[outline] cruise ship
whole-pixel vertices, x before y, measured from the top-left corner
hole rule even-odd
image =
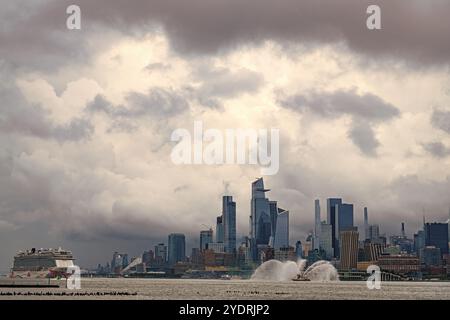
[[[67,268],[74,266],[74,259],[71,251],[60,249],[38,249],[32,248],[31,250],[19,251],[14,257],[14,263],[11,272],[11,278],[50,278],[65,277],[68,275]]]

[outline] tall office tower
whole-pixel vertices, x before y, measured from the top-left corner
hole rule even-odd
[[[268,245],[271,237],[272,227],[270,213],[269,199],[265,197],[265,192],[271,191],[264,188],[264,183],[262,177],[252,183],[251,213],[250,218],[250,234],[252,255],[255,262],[258,257],[258,251],[257,249],[258,245]]]
[[[432,266],[441,267],[442,265],[442,255],[440,249],[433,246],[427,246],[421,249],[420,250],[419,255],[421,263],[426,266]]]
[[[303,257],[303,250],[301,241],[300,240],[296,242],[295,251],[297,259],[302,259]]]
[[[159,244],[155,246],[155,259],[158,264],[165,264],[167,261],[167,246],[164,245],[164,243],[159,243]]]
[[[373,224],[375,225],[369,225],[368,230],[368,238],[365,240],[376,241],[379,239],[379,225]]]
[[[364,235],[366,240],[370,239],[369,234],[369,228],[368,215],[368,211],[367,207],[364,207],[364,229],[365,233]]]
[[[426,223],[424,228],[425,234],[425,246],[434,246],[441,250],[441,255],[448,254],[449,252],[449,246],[448,241],[449,243],[448,224],[446,223]]]
[[[337,218],[339,207],[342,203],[342,199],[336,198],[331,198],[327,199],[327,223],[332,226],[332,240],[333,256],[337,258],[338,248],[337,250],[338,245],[337,241],[338,235],[338,228],[337,230],[338,223]]]
[[[207,230],[200,231],[200,251],[203,251],[207,249],[207,244],[213,242],[213,230],[211,229]]]
[[[276,232],[276,228],[278,215],[279,211],[277,201],[269,201],[270,218],[271,226],[271,236],[269,241],[269,245],[273,246],[274,237]]]
[[[332,231],[333,247],[334,257],[339,257],[339,240],[340,232],[353,228],[353,204],[342,203],[342,199],[338,198],[328,198],[327,201],[327,219],[328,224],[332,225]]]
[[[216,222],[216,242],[219,243],[223,243],[224,241],[224,233],[223,222],[223,218],[222,216],[218,216]]]
[[[321,232],[320,227],[321,229],[320,209],[320,203],[319,199],[316,199],[315,202],[315,224],[313,240],[313,249],[316,250],[320,250],[320,236]]]
[[[358,268],[357,267],[358,253],[358,242],[359,234],[354,227],[353,230],[347,229],[349,230],[341,231],[340,236],[340,246],[341,250],[340,255],[340,269],[345,270],[350,270]]]
[[[232,196],[223,196],[223,201],[222,218],[224,234],[224,245],[226,253],[236,253],[236,203],[233,201]]]
[[[338,224],[337,229],[338,227],[337,236],[338,234],[337,244],[335,250],[335,254],[338,258],[339,254],[339,237],[341,232],[344,231],[348,230],[352,230],[353,226],[354,226],[353,221],[353,204],[352,204],[343,203],[338,206],[338,210],[337,215]]]
[[[402,222],[401,225],[401,236],[404,238],[406,238],[405,229],[404,222]]]
[[[414,250],[416,254],[419,254],[421,249],[425,247],[425,232],[422,230],[420,230],[416,233],[418,234],[414,234]]]
[[[278,214],[277,219],[276,229],[274,239],[273,248],[276,250],[282,248],[288,248],[289,246],[289,211],[284,210],[280,208],[281,212]]]
[[[353,220],[353,215],[354,217],[353,210],[353,204],[342,203],[339,207],[338,214],[338,230],[339,232],[348,230],[353,228],[354,225]]]
[[[322,222],[321,225],[320,246],[320,248],[324,250],[325,252],[326,258],[327,260],[331,260],[334,255],[332,244],[333,243],[332,236],[332,225],[324,222]]]
[[[185,235],[183,234],[177,233],[173,233],[168,236],[168,260],[169,266],[172,266],[179,262],[185,261]]]

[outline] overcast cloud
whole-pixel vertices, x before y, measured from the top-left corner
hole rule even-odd
[[[356,1],[310,0],[193,0],[77,1],[82,11],[82,30],[70,31],[65,28],[67,0],[13,1],[0,0],[0,241],[0,271],[7,271],[15,251],[29,247],[63,246],[73,250],[80,265],[89,267],[109,260],[113,251],[127,251],[133,256],[161,241],[166,241],[169,232],[186,232],[189,247],[198,246],[198,235],[203,223],[212,226],[220,213],[221,195],[233,195],[237,201],[238,237],[248,234],[250,183],[260,174],[257,166],[176,166],[170,162],[170,133],[177,128],[192,130],[194,120],[202,120],[206,128],[280,128],[280,171],[276,176],[265,177],[270,196],[291,213],[291,241],[303,240],[313,225],[314,199],[321,198],[324,220],[327,197],[342,197],[355,205],[355,222],[362,223],[362,207],[368,206],[371,222],[380,223],[381,233],[398,233],[400,221],[405,221],[409,237],[418,229],[424,211],[429,221],[447,221],[450,204],[450,41],[450,3],[445,0]],[[365,28],[366,7],[376,3],[382,7],[382,31],[370,31]]]

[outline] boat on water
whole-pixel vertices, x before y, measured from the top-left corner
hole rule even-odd
[[[74,259],[71,251],[60,249],[62,248],[54,249],[51,248],[47,249],[40,249],[32,248],[31,250],[19,251],[14,257],[13,267],[11,271],[10,278],[20,278],[24,279],[43,278],[60,278],[69,276],[72,272],[68,269],[74,266]]]
[[[308,278],[307,278],[300,274],[298,274],[296,278],[292,279],[294,281],[312,281]]]

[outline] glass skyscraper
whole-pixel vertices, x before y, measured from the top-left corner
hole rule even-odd
[[[213,230],[211,229],[207,230],[204,230],[200,232],[200,250],[202,251],[207,249],[207,244],[213,242]]]
[[[277,220],[279,211],[277,205],[277,201],[269,201],[270,216],[271,228],[271,241],[269,241],[269,243],[272,242],[273,245],[273,236],[274,236],[276,232]]]
[[[342,199],[338,198],[328,198],[327,201],[327,212],[328,224],[332,225],[332,232],[334,257],[339,257],[339,238],[342,231],[352,230],[354,224],[353,219],[353,204],[342,203]]]
[[[370,237],[369,232],[370,234],[369,227],[368,215],[368,211],[367,207],[364,207],[364,239],[366,240],[370,240]]]
[[[274,237],[273,246],[275,250],[282,248],[288,248],[289,246],[289,211],[284,210],[280,208],[280,212],[277,217],[276,221],[276,229]]]
[[[258,259],[259,251],[271,246],[276,249],[285,248],[289,247],[289,211],[279,208],[276,201],[270,201],[265,195],[265,193],[271,190],[264,188],[263,178],[259,178],[252,183],[251,213],[250,218],[250,244],[253,261],[257,261]]]
[[[331,260],[334,254],[332,244],[333,244],[332,231],[332,225],[322,222],[321,225],[320,246],[321,249],[325,251],[326,258],[327,260]]]
[[[216,242],[219,243],[223,243],[224,241],[224,236],[223,221],[222,216],[218,216],[216,222]]]
[[[168,260],[169,266],[174,266],[177,262],[184,261],[186,256],[185,253],[185,235],[183,234],[177,233],[173,233],[168,236]]]
[[[448,233],[448,223],[426,223],[424,227],[425,235],[425,246],[434,246],[440,249],[442,255],[449,253],[449,248],[448,244],[449,240]]]
[[[350,229],[353,227],[353,204],[349,204],[343,203],[339,206],[338,215],[338,229],[339,233]]]
[[[303,249],[301,241],[300,240],[296,242],[295,251],[297,259],[299,259],[303,258]]]
[[[236,203],[233,201],[232,196],[223,196],[223,208],[222,213],[223,233],[225,252],[230,253],[236,253]]]
[[[252,183],[251,213],[250,220],[250,230],[251,246],[253,258],[256,262],[258,253],[257,250],[258,245],[268,245],[269,243],[272,232],[272,225],[271,221],[269,199],[265,197],[265,192],[270,191],[264,188],[264,183],[262,177]]]
[[[328,198],[327,201],[327,223],[332,226],[331,227],[332,237],[332,242],[333,256],[336,257],[338,256],[338,232],[337,225],[338,223],[337,219],[338,209],[341,204],[342,204],[342,199],[338,198]]]
[[[315,208],[314,223],[315,221],[314,228],[313,247],[314,250],[320,250],[320,243],[321,227],[320,208],[320,203],[319,199],[315,199]]]

